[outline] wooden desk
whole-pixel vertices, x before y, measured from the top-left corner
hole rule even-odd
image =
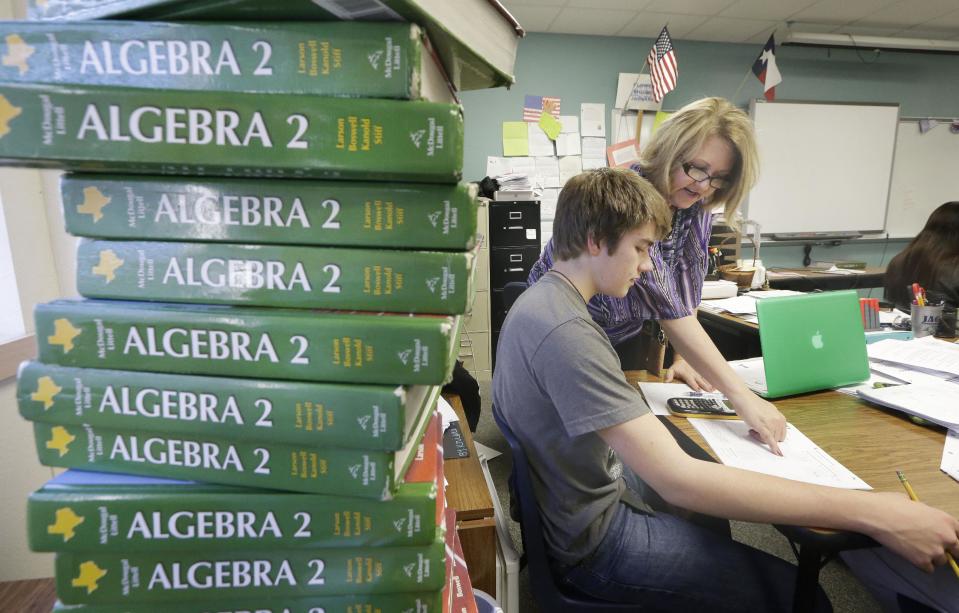
[[[788,420],[824,450],[878,491],[904,493],[895,470],[904,472],[922,501],[959,517],[959,484],[939,469],[946,430],[942,428],[917,426],[902,413],[873,406],[853,397],[829,390],[772,401]],[[818,581],[821,554],[835,548],[826,538],[822,544],[812,538],[801,546],[796,593],[795,610],[811,610],[813,590],[803,588]],[[710,449],[704,440],[686,419],[669,416],[669,420],[705,449]],[[642,371],[630,371],[625,374],[630,382],[655,380]],[[791,535],[803,536],[801,530],[780,528]],[[849,542],[866,540],[849,538]]]
[[[746,321],[727,312],[713,312],[699,307],[696,312],[699,321],[726,360],[736,360],[762,356],[762,350],[758,332],[759,328],[758,324]]]
[[[772,401],[788,420],[824,450],[878,491],[905,493],[894,471],[902,469],[922,501],[959,517],[959,484],[939,469],[946,432],[944,428],[919,426],[911,422],[904,413],[888,410],[868,404],[856,398],[830,390],[786,398]],[[669,416],[670,420],[706,450],[708,445],[686,419]],[[658,379],[648,378],[644,371],[627,371],[628,381],[634,382]]]
[[[496,594],[496,552],[497,542],[493,504],[489,490],[479,462],[472,435],[469,431],[460,398],[456,395],[444,395],[458,416],[470,455],[464,458],[446,460],[444,466],[445,476],[449,483],[447,491],[447,504],[457,512],[457,527],[472,585],[491,595]]]
[[[56,596],[53,578],[0,582],[0,610],[21,613],[50,613],[56,600]]]
[[[863,273],[839,274],[824,273],[805,268],[786,268],[770,269],[767,273],[767,277],[770,287],[776,289],[787,289],[799,291],[854,289],[864,288],[883,287],[885,268],[873,267],[867,267]],[[783,271],[797,273],[801,276],[776,274]]]

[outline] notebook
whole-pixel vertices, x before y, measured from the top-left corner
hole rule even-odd
[[[849,290],[773,298],[756,301],[763,358],[755,360],[745,360],[732,366],[749,387],[764,397],[772,398],[854,384],[869,379],[869,368],[865,338],[857,291]]]

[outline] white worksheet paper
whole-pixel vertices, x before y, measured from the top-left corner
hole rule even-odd
[[[950,430],[947,434],[944,447],[941,465],[941,470],[957,481],[959,481],[959,431],[954,430]]]
[[[671,398],[683,397],[692,398],[714,398],[725,401],[725,396],[720,392],[709,393],[703,392],[694,392],[687,384],[677,383],[647,382],[639,382],[638,386],[652,412],[656,415],[670,415],[667,405],[667,400]]]
[[[581,173],[583,169],[582,160],[581,156],[566,156],[559,159],[560,184],[565,185],[566,181],[576,175]]]
[[[774,455],[768,447],[749,434],[749,427],[744,421],[690,418],[690,422],[703,437],[723,464],[770,475],[814,484],[851,489],[870,490],[870,486],[820,448],[793,425],[787,423],[787,434],[785,440],[779,443],[783,456]]]
[[[907,341],[889,339],[876,342],[867,346],[868,357],[905,365],[944,372],[959,376],[959,344],[943,341],[930,336]]]
[[[756,302],[755,298],[747,296],[736,296],[728,298],[703,301],[701,305],[735,314],[757,314]]]
[[[603,137],[605,140],[606,132],[605,104],[599,103],[582,103],[581,108],[580,119],[581,135],[589,137]]]
[[[557,156],[581,155],[582,151],[581,147],[580,136],[579,132],[572,132],[570,133],[560,133],[557,137],[555,144],[556,152]]]
[[[561,125],[561,133],[579,133],[579,117],[572,115],[559,115],[559,121]]]
[[[528,133],[529,155],[534,157],[543,156],[554,156],[555,152],[553,143],[537,123],[529,123],[527,127]]]

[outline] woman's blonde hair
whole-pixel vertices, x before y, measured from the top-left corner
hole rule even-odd
[[[728,223],[733,223],[735,213],[744,198],[758,178],[758,159],[753,126],[747,114],[725,99],[716,97],[701,99],[686,105],[677,111],[659,127],[648,144],[642,149],[640,163],[644,176],[663,194],[667,196],[672,192],[671,173],[691,159],[710,137],[717,136],[726,139],[733,147],[735,160],[730,175],[731,186],[713,192],[706,204],[714,208],[722,206]]]

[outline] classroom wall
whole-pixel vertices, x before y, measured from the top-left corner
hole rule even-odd
[[[618,73],[639,71],[653,39],[531,33],[520,42],[515,71],[517,82],[511,90],[500,89],[464,92],[461,97],[465,110],[465,179],[478,180],[484,176],[487,155],[502,155],[501,121],[521,120],[524,94],[560,96],[563,114],[578,114],[581,102],[605,102],[608,122],[615,95]],[[821,49],[779,46],[776,59],[784,80],[776,89],[778,99],[836,102],[892,102],[901,104],[901,117],[926,116],[959,117],[959,61],[956,56],[880,51]],[[675,40],[674,44],[679,64],[678,87],[664,98],[663,110],[671,111],[703,96],[725,96],[746,109],[749,99],[762,96],[762,86],[749,69],[761,49],[758,45],[751,45]],[[871,265],[883,265],[906,245],[905,239],[847,244],[838,247],[816,246],[812,252],[813,260],[860,259]],[[764,243],[761,254],[767,266],[802,266],[802,246],[780,246]]]

